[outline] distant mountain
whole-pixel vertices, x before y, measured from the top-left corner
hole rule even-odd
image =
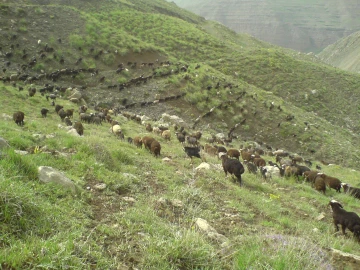
[[[359,1],[351,0],[327,0],[305,1],[295,0],[291,1],[279,0],[215,0],[211,1],[199,0],[175,0],[174,2],[180,6],[211,20],[219,21],[237,32],[243,32],[248,33],[262,40],[281,46],[305,52],[318,52],[339,39],[348,35],[356,31],[360,30],[360,19],[358,15],[360,10],[360,5]]]
[[[345,70],[356,72],[360,72],[360,32],[355,32],[349,36],[342,39],[332,44],[327,47],[320,53],[318,55],[323,61],[327,63]]]

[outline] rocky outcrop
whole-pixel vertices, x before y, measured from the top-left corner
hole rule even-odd
[[[40,166],[38,169],[39,176],[39,180],[42,182],[47,183],[53,182],[51,183],[56,183],[64,187],[70,189],[74,194],[77,190],[76,186],[73,181],[68,178],[61,172],[56,170],[51,167],[47,166]]]

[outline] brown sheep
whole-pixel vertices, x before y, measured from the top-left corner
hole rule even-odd
[[[55,112],[58,113],[62,108],[63,110],[63,106],[57,104],[56,106],[55,104]]]
[[[142,139],[142,141],[146,149],[150,150],[151,148],[151,144],[155,139],[152,137],[148,136],[144,136]]]
[[[217,156],[217,148],[214,147],[208,144],[205,144],[204,149],[204,150],[207,154],[215,156],[216,154]]]
[[[136,147],[141,148],[142,148],[142,144],[143,144],[141,137],[137,136],[133,138],[133,143]]]
[[[198,140],[200,140],[201,136],[202,136],[202,132],[198,131],[189,136],[194,137]]]
[[[171,134],[170,130],[164,130],[161,135],[164,139],[170,141],[171,135]]]
[[[312,171],[305,171],[303,174],[305,181],[312,183],[314,183],[317,176],[319,172],[314,170],[310,170]]]
[[[254,158],[256,157],[252,158],[253,163],[258,167],[262,167],[266,166],[266,161],[262,158]]]
[[[25,115],[22,111],[18,111],[13,114],[13,119],[17,125],[22,126],[24,125],[24,115]]]
[[[296,175],[297,171],[297,168],[294,166],[289,166],[283,165],[283,168],[285,168],[284,175],[286,177],[290,177],[294,175]]]
[[[326,175],[323,173],[319,173],[318,176],[320,176],[325,179],[324,180],[326,184],[329,188],[335,189],[336,191],[340,193],[341,185],[341,181],[337,178]]]
[[[297,155],[295,155],[293,156],[291,155],[289,156],[293,164],[299,163],[303,162],[303,158]]]
[[[79,135],[82,136],[83,134],[84,129],[82,123],[78,121],[76,121],[73,126],[76,130]]]
[[[74,117],[73,116],[74,109],[68,109],[65,111],[68,117],[70,118]]]
[[[253,155],[249,152],[245,151],[245,149],[240,149],[241,156],[244,162],[245,161],[250,161],[251,159],[251,155]]]
[[[305,171],[310,171],[310,169],[308,167],[294,164],[292,165],[286,166],[288,165],[283,165],[284,168],[285,166],[285,171],[284,173],[285,177],[296,176],[297,180],[299,180],[299,177],[302,176]]]
[[[161,146],[159,142],[155,140],[153,140],[151,144],[150,149],[151,153],[153,153],[155,157],[160,156]]]
[[[314,182],[314,187],[317,191],[322,192],[323,192],[325,196],[326,186],[326,184],[324,180],[325,179],[320,176],[316,177],[316,178]]]
[[[147,123],[146,125],[146,129],[148,132],[152,132],[153,130],[153,129],[150,123]]]
[[[236,149],[230,149],[227,151],[227,155],[230,157],[235,158],[239,160],[240,154],[240,152]]]

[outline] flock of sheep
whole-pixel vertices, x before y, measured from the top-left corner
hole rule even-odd
[[[214,137],[209,139],[204,145],[199,144],[203,133],[199,131],[190,134],[182,127],[174,125],[175,135],[177,139],[183,146],[184,151],[191,159],[195,157],[205,161],[204,153],[210,156],[217,156],[220,160],[226,177],[228,173],[235,176],[241,187],[242,184],[242,176],[246,169],[240,161],[240,156],[249,173],[260,174],[266,181],[274,177],[289,177],[293,176],[297,178],[303,177],[306,182],[310,182],[315,189],[325,194],[327,186],[341,193],[341,188],[347,193],[360,200],[360,189],[341,182],[338,178],[327,175],[317,170],[310,170],[311,162],[303,160],[300,156],[292,155],[287,152],[282,150],[278,150],[266,153],[276,157],[276,164],[271,161],[266,162],[261,155],[265,154],[264,150],[258,147],[237,150],[233,148],[227,150],[225,145],[217,145],[214,141]],[[142,123],[140,116],[129,112],[120,112],[116,110],[104,109],[100,109],[94,113],[86,113],[88,108],[84,105],[79,107],[79,121],[71,122],[70,118],[73,118],[74,109],[70,109],[64,110],[63,106],[53,104],[56,113],[62,121],[76,130],[80,136],[84,135],[84,128],[82,123],[101,125],[104,121],[110,123],[112,134],[125,141],[125,137],[118,121],[112,117],[118,113],[131,120]],[[339,230],[338,225],[342,225],[342,232],[345,234],[346,229],[350,230],[359,241],[360,239],[360,217],[355,213],[344,210],[341,204],[335,200],[331,200],[329,204],[333,212],[333,220],[337,232]],[[127,141],[139,148],[143,146],[148,150],[156,157],[161,156],[161,143],[151,135],[147,135],[142,137],[136,136],[132,138],[128,136]],[[150,123],[143,123],[146,130],[162,137],[169,142],[172,136],[171,130],[167,127],[160,126],[156,127],[152,127]],[[21,111],[18,111],[13,114],[13,121],[19,126],[23,126],[25,114]],[[43,107],[39,112],[45,118],[49,110]],[[309,166],[299,165],[299,163],[305,162]],[[319,165],[316,169],[322,169]]]
[[[266,181],[274,177],[286,177],[295,176],[298,180],[301,176],[317,190],[325,194],[327,187],[340,192],[341,188],[347,193],[356,198],[360,199],[360,189],[352,187],[336,178],[322,173],[318,170],[310,170],[311,162],[305,161],[299,156],[293,156],[282,150],[273,151],[269,152],[276,157],[276,163],[266,162],[262,156],[266,152],[262,148],[234,149],[226,149],[224,144],[230,143],[233,137],[231,133],[236,126],[229,132],[228,137],[220,140],[213,135],[204,146],[199,143],[202,136],[200,131],[190,134],[182,127],[174,126],[176,139],[183,144],[184,151],[191,159],[195,157],[205,160],[203,152],[209,155],[217,156],[221,161],[225,175],[229,174],[234,175],[241,186],[244,172],[246,167],[249,173],[260,174]],[[116,109],[97,108],[96,113],[87,113],[87,106],[79,106],[79,120],[73,123],[74,109],[64,109],[62,105],[55,104],[56,96],[52,93],[55,87],[47,84],[38,91],[42,94],[51,93],[46,96],[47,100],[51,99],[56,113],[67,126],[72,126],[80,136],[84,135],[84,128],[83,123],[101,125],[104,121],[110,123],[112,133],[121,139],[125,139],[120,124],[111,116],[121,113],[124,117],[142,123],[141,118],[137,115],[127,112],[121,112]],[[19,80],[30,84],[44,78],[55,82],[62,76],[72,76],[73,78],[82,72],[89,72],[93,77],[99,73],[97,69],[70,69],[66,68],[47,74],[41,74],[37,76],[31,76],[27,74],[15,74],[0,78],[5,82],[15,82]],[[340,203],[332,200],[330,204],[333,211],[334,223],[337,231],[339,223],[342,227],[343,234],[347,228],[353,232],[356,237],[360,239],[360,218],[354,213],[345,211]],[[156,157],[161,156],[161,144],[157,139],[151,136],[136,137],[132,138],[128,137],[127,141],[138,147],[144,147]],[[129,85],[144,83],[156,76],[167,76],[175,73],[186,72],[188,68],[186,65],[159,75],[155,72],[150,76],[140,76],[120,85],[111,85],[107,88],[117,87],[120,91]],[[167,127],[152,127],[148,123],[145,128],[149,132],[153,132],[161,136],[166,140],[170,140],[172,133]],[[183,97],[184,93],[149,102],[139,102],[140,107]],[[24,125],[25,114],[21,111],[13,113],[13,121],[20,126]],[[21,66],[22,71],[28,70],[38,61],[34,56],[28,63]],[[45,53],[53,52],[53,49],[45,45],[39,58],[47,57]],[[203,118],[210,116],[215,107],[208,112],[196,119],[193,128]],[[30,85],[28,92],[30,98],[36,95],[36,87]],[[43,107],[40,111],[42,117],[46,117],[49,110]],[[121,63],[116,71],[116,75],[126,69]],[[128,67],[136,68],[137,62],[129,62]],[[136,103],[126,104],[125,108],[135,107]],[[217,109],[221,109],[229,104],[225,101]],[[236,100],[242,98],[247,92],[242,92]],[[103,75],[98,81],[102,83],[106,80]],[[153,68],[154,63],[142,64]],[[25,50],[22,59],[27,59],[27,54]],[[5,58],[11,58],[12,54],[6,53]],[[172,65],[169,61],[159,65]],[[214,88],[220,88],[219,81]],[[230,83],[223,87],[233,87]],[[61,93],[66,89],[58,88]],[[64,63],[64,59],[60,58],[60,63]],[[305,162],[306,166],[297,163]],[[80,57],[75,64],[80,63]],[[10,66],[10,60],[5,66]],[[24,90],[19,85],[19,91]],[[244,166],[240,161],[241,156]],[[244,124],[245,119],[239,125]],[[7,69],[3,69],[4,74]],[[209,86],[207,90],[213,88]]]

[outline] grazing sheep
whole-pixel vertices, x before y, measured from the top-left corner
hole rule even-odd
[[[61,108],[58,112],[58,114],[60,117],[63,122],[64,120],[67,115],[67,113],[62,109]]]
[[[213,146],[217,149],[217,153],[220,154],[221,153],[225,153],[226,154],[227,153],[227,149],[225,147],[221,146],[214,145],[216,146]]]
[[[74,109],[68,109],[65,111],[67,115],[69,118],[73,118],[73,115]]]
[[[97,125],[102,125],[102,121],[100,117],[95,115],[91,115],[91,122]]]
[[[191,135],[191,137],[195,137],[197,140],[201,140],[200,139],[202,135],[202,132],[198,131],[197,132]]]
[[[297,180],[299,180],[299,177],[302,176],[305,171],[310,171],[310,169],[308,167],[295,164],[291,165],[284,165],[281,167],[285,168],[284,175],[285,177],[296,176]]]
[[[129,138],[128,136],[127,141],[129,144],[133,144],[133,140],[130,136]]]
[[[136,136],[136,137],[133,138],[133,143],[136,147],[141,148],[142,148],[142,144],[143,144],[141,137]]]
[[[69,117],[66,116],[64,119],[65,124],[68,126],[72,126],[72,123]]]
[[[162,131],[159,127],[153,127],[152,131],[156,134],[161,135]]]
[[[79,114],[84,113],[87,111],[87,106],[85,105],[83,105],[79,107]]]
[[[258,167],[254,164],[246,160],[245,159],[244,163],[246,166],[249,172],[256,175],[257,173]]]
[[[147,123],[146,125],[146,129],[148,132],[152,132],[153,130],[153,129],[150,123]]]
[[[28,91],[29,97],[33,97],[36,93],[36,88],[32,87],[28,89]]]
[[[303,173],[304,179],[307,182],[309,182],[313,184],[314,183],[316,178],[318,175],[319,171],[313,170],[309,170],[311,171],[306,171]]]
[[[41,112],[42,117],[46,118],[47,116],[47,112],[48,114],[49,110],[45,108],[43,108],[42,107]]]
[[[120,126],[121,125],[115,125],[113,126],[112,127],[112,131],[115,135],[116,136],[120,138],[124,137],[123,136],[122,130]]]
[[[229,149],[227,152],[228,157],[237,158],[235,159],[239,160],[240,154],[240,152],[236,149]]]
[[[317,177],[316,178],[314,182],[314,187],[317,191],[322,192],[323,192],[325,196],[326,188],[326,184],[324,180],[325,179],[319,176]]]
[[[255,157],[253,154],[252,157],[251,161],[258,167],[262,167],[266,166],[266,161],[262,158],[255,158]]]
[[[85,122],[89,123],[91,122],[91,118],[92,118],[90,114],[82,113],[80,113],[80,120],[81,122]]]
[[[21,111],[18,111],[13,114],[13,119],[17,125],[22,126],[24,125],[24,118],[25,114]]]
[[[283,159],[282,157],[276,156],[276,162],[280,163],[281,166],[285,165],[286,166],[290,166],[295,164],[291,161],[293,160],[287,159]]]
[[[303,162],[303,158],[299,156],[296,155],[292,156],[294,155],[290,155],[289,157],[291,160],[293,164],[294,164],[298,163]]]
[[[55,111],[58,115],[58,113],[62,108],[63,110],[63,106],[57,104],[56,106],[55,104]]]
[[[196,157],[202,159],[200,155],[200,149],[199,147],[195,147],[185,146],[184,149],[185,153],[191,158],[191,164],[192,162],[192,157]]]
[[[336,231],[340,231],[338,225],[340,224],[342,228],[342,232],[345,236],[346,234],[345,230],[347,229],[353,232],[354,236],[359,240],[360,236],[360,218],[356,213],[352,212],[347,212],[340,203],[335,200],[331,200],[329,203],[332,209],[333,221]]]
[[[159,142],[155,140],[153,140],[151,144],[150,149],[151,153],[153,153],[155,157],[160,156],[161,146]]]
[[[150,150],[151,148],[151,144],[155,139],[152,137],[148,136],[144,136],[142,139],[142,143],[143,143],[146,149]]]
[[[275,156],[284,157],[289,156],[289,153],[283,150],[279,150],[281,149],[274,151],[273,154]]]
[[[309,160],[304,160],[305,165],[309,166],[307,167],[312,167],[312,162]]]
[[[346,193],[358,199],[360,199],[360,189],[355,187],[352,187],[345,183],[342,183],[341,186],[343,187],[344,191],[344,193]]]
[[[196,146],[198,145],[198,141],[197,138],[189,136],[188,137],[187,135],[186,140],[188,143],[189,144]]]
[[[170,130],[164,130],[161,135],[164,139],[170,141],[171,135],[171,134]]]
[[[326,175],[323,173],[319,173],[318,176],[320,176],[325,179],[324,180],[326,184],[329,188],[335,189],[336,191],[340,193],[341,185],[341,181],[337,178]]]
[[[261,168],[260,166],[260,171],[264,179],[270,179],[274,176],[278,177],[282,176],[280,174],[280,169],[278,167],[274,166],[262,166]]]
[[[204,150],[207,154],[215,156],[216,154],[217,156],[217,148],[215,148],[215,147],[208,144],[205,144],[204,149]]]
[[[244,162],[245,161],[250,161],[251,159],[251,155],[253,155],[249,152],[245,151],[245,149],[240,149],[241,156]]]
[[[82,123],[78,121],[76,121],[73,126],[76,130],[79,135],[82,136],[83,134],[84,129]]]
[[[185,141],[185,135],[181,134],[183,133],[177,132],[176,133],[177,138],[180,143],[184,143]]]
[[[245,170],[243,166],[238,159],[231,159],[225,154],[224,153],[221,157],[222,161],[222,164],[226,177],[228,172],[229,173],[232,174],[236,176],[238,181],[241,187],[242,183],[241,174],[242,174],[246,171]]]

